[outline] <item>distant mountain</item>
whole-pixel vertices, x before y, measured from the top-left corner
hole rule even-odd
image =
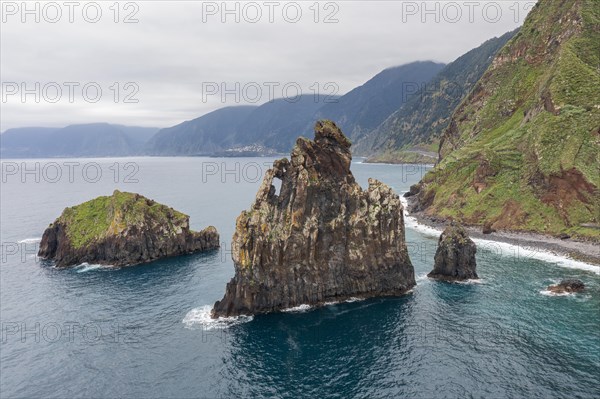
[[[408,98],[407,91],[414,90],[427,82],[443,68],[444,64],[427,61],[413,63],[384,70],[361,86],[340,97],[305,95],[295,99],[277,99],[257,107],[249,106],[226,107],[170,128],[162,129],[146,144],[146,153],[150,155],[214,155],[250,153],[247,149],[255,148],[262,152],[266,151],[288,153],[299,135],[312,137],[312,129],[317,119],[333,119],[351,139],[358,139],[364,133],[376,127],[382,122]]]
[[[328,96],[302,95],[296,102],[291,102],[287,99],[278,99],[262,105],[250,114],[240,130],[240,141],[247,143],[255,143],[270,147],[286,154],[293,146],[299,136],[312,137],[315,119],[315,113],[329,100],[336,101],[340,98]]]
[[[515,35],[518,29],[497,38],[490,39],[477,48],[468,52],[449,64],[415,94],[411,95],[404,105],[398,108],[384,121],[363,138],[357,145],[355,151],[359,153],[370,155],[377,154],[371,160],[392,161],[406,161],[413,153],[421,153],[426,149],[438,150],[435,146],[443,130],[447,127],[452,113],[461,101],[470,91],[492,62],[496,53]],[[411,149],[407,154],[404,149]]]
[[[43,157],[45,152],[44,145],[48,140],[49,136],[59,128],[33,127],[24,127],[20,128],[8,129],[0,135],[0,156],[3,158],[20,158]]]
[[[43,128],[33,127],[9,129],[0,135],[0,157],[5,158],[71,157],[95,157],[140,155],[146,141],[157,132],[159,128],[133,127],[100,123],[73,125],[62,128]]]
[[[298,136],[310,134],[309,124],[313,119],[315,113],[323,104],[325,96],[304,95],[296,99],[276,99],[260,106],[239,106],[222,108],[190,121],[185,122],[170,128],[162,129],[146,144],[146,153],[150,155],[209,155],[222,154],[224,151],[252,146],[275,152],[289,151]]]
[[[391,114],[397,110],[420,88],[429,81],[444,68],[445,64],[428,61],[421,61],[386,69],[376,75],[364,84],[352,90],[333,103],[327,104],[320,108],[313,119],[332,119],[352,141],[357,141],[366,133],[371,131],[385,121]]]
[[[192,120],[184,122],[175,126],[159,130],[145,145],[145,154],[152,155],[170,156],[177,155],[206,155],[221,151],[234,145],[237,140],[237,135],[239,127],[253,111],[259,107],[253,106],[235,106],[222,108]]]
[[[491,228],[534,231],[549,234],[585,237],[600,242],[600,204],[598,200],[600,181],[599,153],[600,145],[600,33],[600,8],[597,1],[577,0],[539,1],[530,12],[518,34],[505,45],[470,93],[455,111],[447,128],[443,133],[439,152],[440,162],[432,172],[426,175],[417,190],[418,207],[430,215],[449,217],[471,224],[488,224]]]

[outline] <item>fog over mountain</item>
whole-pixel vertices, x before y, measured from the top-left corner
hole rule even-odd
[[[257,107],[227,107],[167,129],[162,129],[146,146],[146,153],[153,155],[211,155],[230,149],[237,149],[247,146],[255,146],[255,153],[264,153],[269,150],[285,152],[291,149],[298,135],[311,136],[315,120],[324,118],[335,120],[351,139],[357,139],[380,124],[408,98],[406,91],[420,87],[431,79],[445,65],[428,61],[415,63],[386,69],[365,83],[341,97],[307,95],[292,99],[277,99]]]
[[[434,13],[424,14],[422,2],[358,1],[320,3],[316,9],[312,2],[296,2],[301,9],[300,18],[294,21],[283,14],[283,3],[276,7],[270,22],[268,11],[260,1],[261,18],[251,22],[242,2],[229,4],[230,8],[237,7],[237,12],[225,16],[221,2],[171,2],[167,8],[162,2],[146,2],[133,2],[137,9],[122,3],[117,16],[111,2],[97,2],[102,12],[100,20],[92,24],[83,19],[81,4],[76,10],[70,23],[68,9],[59,1],[63,17],[57,22],[48,22],[40,10],[39,23],[34,22],[35,15],[25,15],[26,23],[22,22],[21,11],[5,16],[0,37],[2,83],[15,83],[19,91],[6,97],[2,104],[1,132],[14,127],[39,126],[62,127],[72,124],[86,124],[100,121],[129,126],[170,127],[226,106],[259,105],[271,99],[266,93],[254,104],[243,98],[236,102],[230,97],[223,103],[220,93],[206,96],[206,83],[224,84],[229,88],[254,82],[263,87],[269,82],[277,83],[273,98],[286,97],[282,89],[288,83],[298,84],[304,95],[333,93],[324,86],[334,82],[336,95],[346,94],[386,68],[422,60],[448,63],[490,38],[504,34],[520,25],[534,2],[495,2],[487,7],[479,3],[470,8],[458,1],[460,14],[457,18],[445,2],[435,2],[428,7],[438,9]],[[32,90],[38,82],[41,89],[53,82],[62,88],[62,96],[58,102],[46,102],[43,95],[38,103],[31,94],[22,99],[21,84]],[[98,102],[87,101],[82,94],[85,84],[96,84],[103,92]],[[67,82],[76,82],[73,102],[69,101]],[[217,5],[214,14],[206,11],[207,4]]]

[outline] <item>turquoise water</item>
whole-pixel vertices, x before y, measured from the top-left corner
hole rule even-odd
[[[578,264],[543,261],[533,250],[482,244],[478,252],[479,283],[452,284],[430,281],[425,276],[432,268],[437,237],[409,227],[406,235],[418,285],[405,297],[351,302],[218,324],[206,320],[208,307],[223,296],[226,282],[233,276],[233,265],[228,251],[236,216],[251,204],[260,181],[256,177],[272,159],[150,158],[28,161],[27,170],[34,170],[38,161],[40,174],[23,174],[22,162],[4,161],[1,197],[2,264],[0,269],[1,337],[0,397],[65,397],[126,398],[166,397],[401,398],[464,398],[469,397],[600,398],[600,275],[591,270],[564,267]],[[33,255],[45,227],[67,207],[117,189],[137,192],[189,214],[195,230],[212,223],[220,230],[223,249],[209,253],[166,259],[142,266],[113,270],[86,264],[70,270],[56,270]],[[352,167],[357,180],[365,187],[368,176],[378,178],[402,193],[424,173],[423,168],[355,163]],[[581,278],[588,287],[585,293],[566,296],[546,296],[544,287],[565,277]],[[63,162],[79,162],[70,179]],[[57,179],[52,169],[57,162],[63,176]],[[101,177],[97,179],[95,162],[103,169]]]

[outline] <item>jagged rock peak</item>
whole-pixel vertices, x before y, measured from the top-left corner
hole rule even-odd
[[[299,137],[291,155],[291,161],[285,158],[274,162],[273,167],[267,171],[250,210],[242,212],[238,218],[232,244],[232,256],[235,266],[235,276],[227,286],[224,298],[213,307],[213,317],[272,312],[304,304],[316,305],[352,297],[366,297],[403,294],[415,284],[413,268],[408,257],[404,234],[403,209],[399,197],[385,184],[370,178],[368,190],[363,190],[356,182],[350,170],[351,159],[350,142],[332,121],[320,121],[315,125],[315,141]],[[281,179],[281,188],[278,194],[273,179]]]

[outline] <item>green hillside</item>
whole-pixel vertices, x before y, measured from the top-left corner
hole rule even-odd
[[[440,164],[423,179],[418,196],[419,207],[429,214],[450,217],[472,224],[488,223],[497,228],[543,232],[553,234],[566,233],[581,237],[600,238],[599,219],[600,77],[600,8],[597,1],[573,0],[540,1],[531,11],[519,33],[501,50],[473,90],[455,111],[449,126],[442,136],[440,147]]]

